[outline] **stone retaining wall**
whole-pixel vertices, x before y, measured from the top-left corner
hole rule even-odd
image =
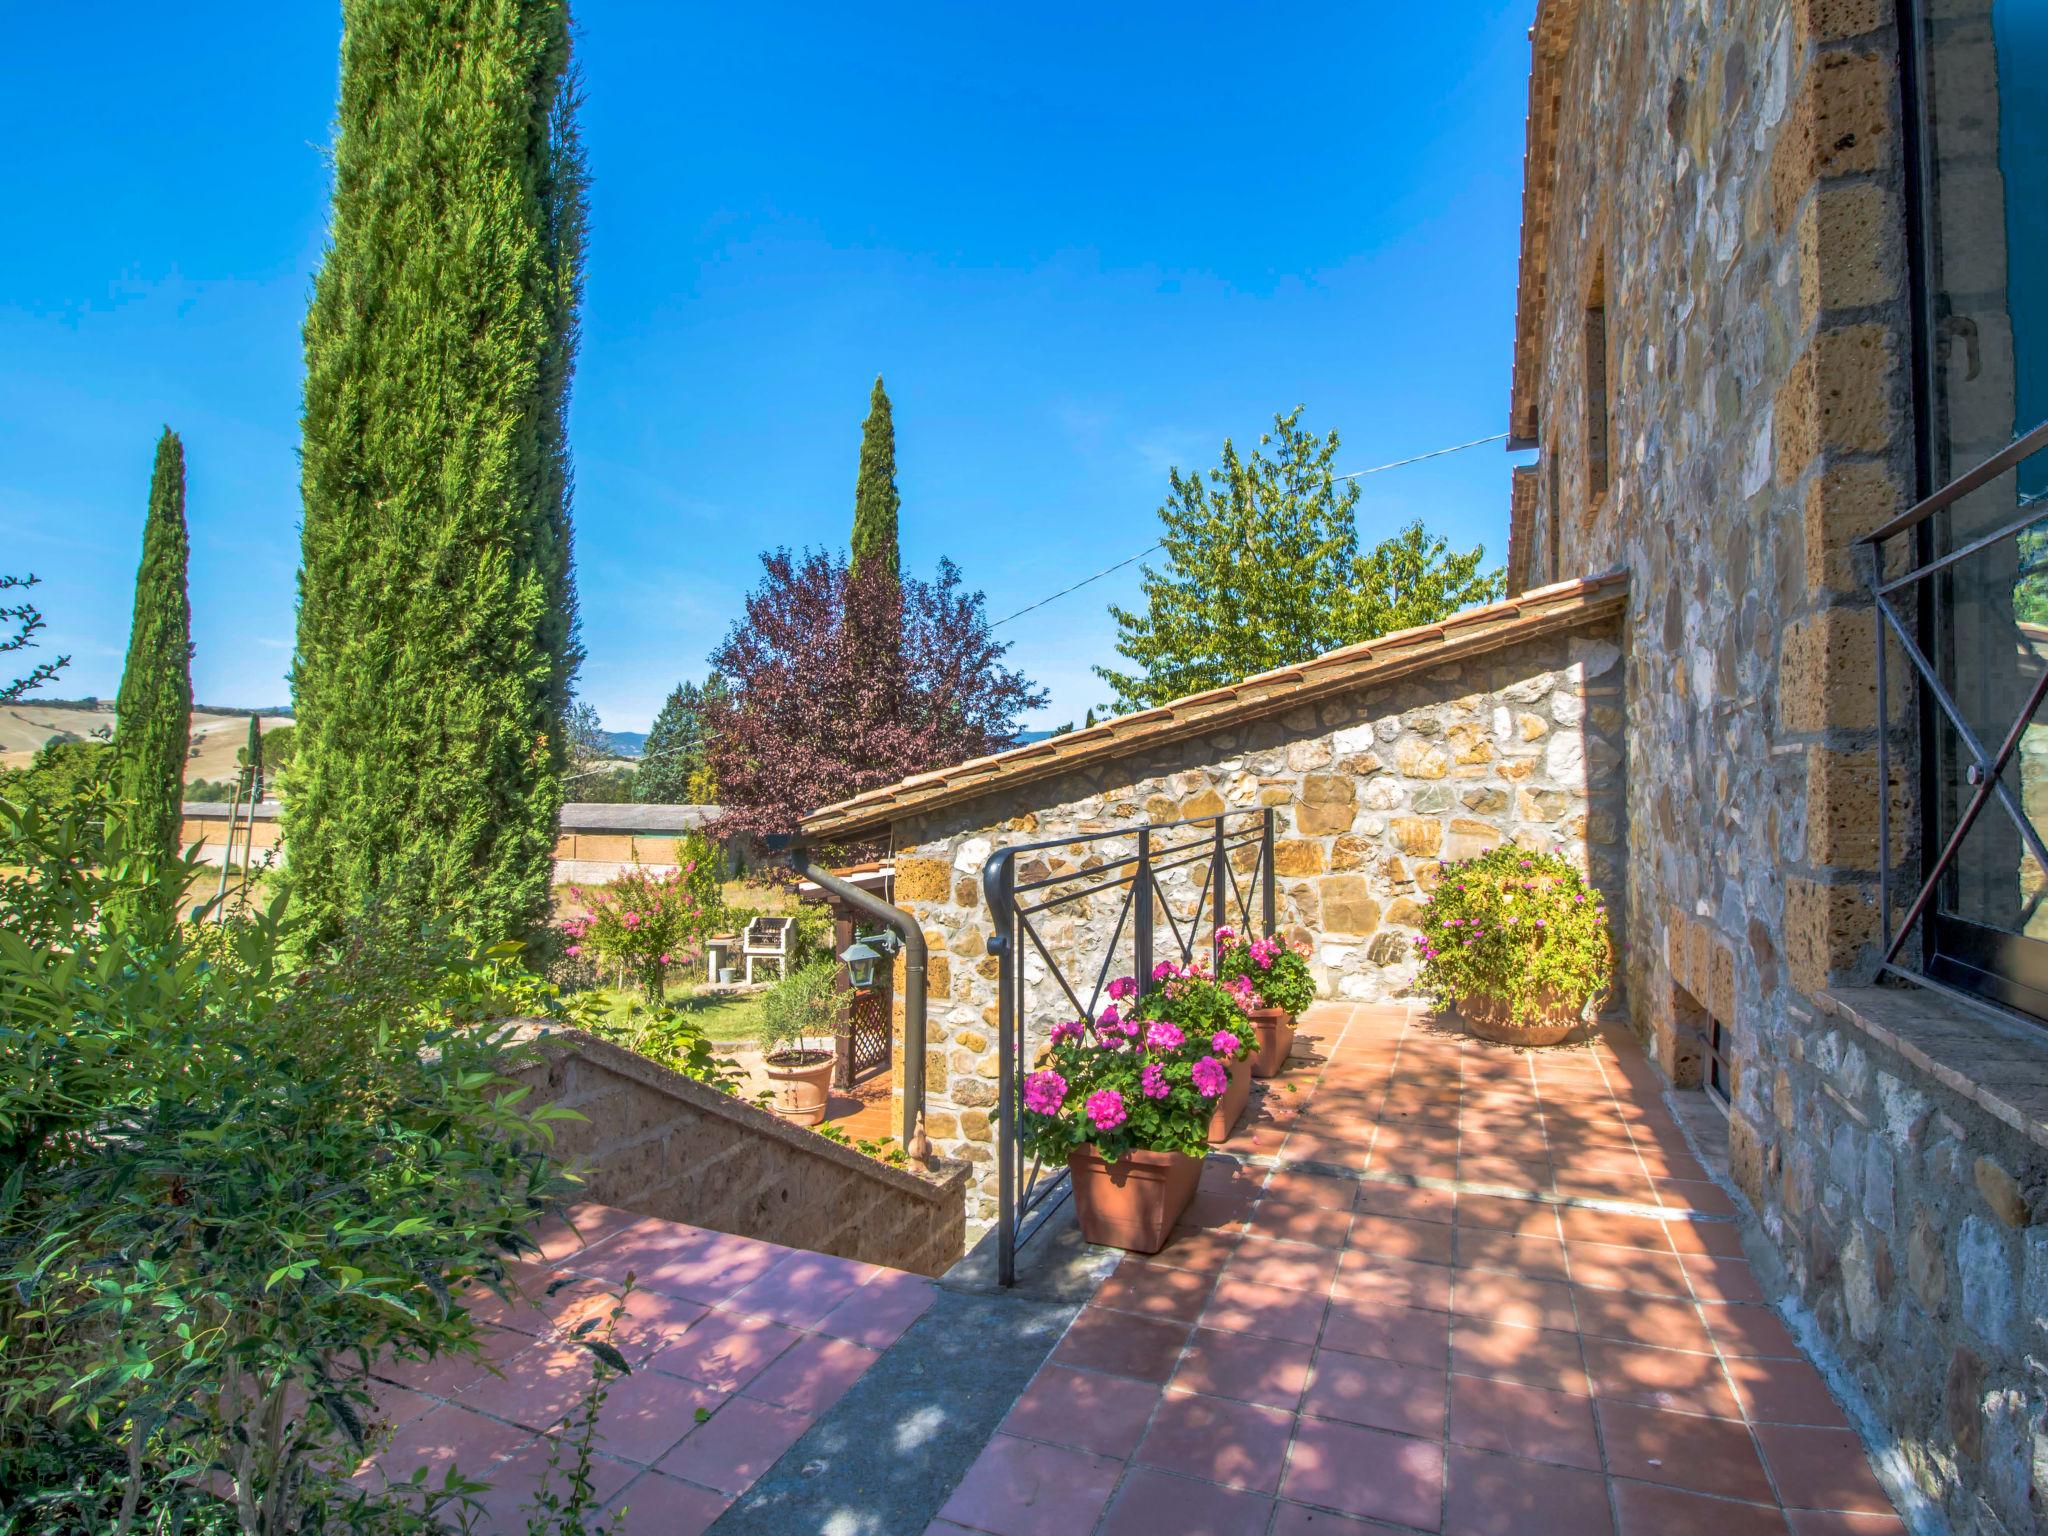
[[[578,1110],[584,1120],[556,1122],[557,1150],[584,1178],[584,1198],[637,1213],[936,1277],[965,1252],[965,1167],[955,1163],[929,1179],[877,1161],[583,1031],[534,1025],[541,1061],[521,1075],[540,1101]]]
[[[1276,812],[1277,909],[1282,932],[1312,945],[1312,967],[1323,995],[1365,1000],[1408,995],[1416,975],[1413,941],[1423,902],[1445,865],[1508,842],[1571,856],[1616,903],[1621,897],[1623,667],[1619,622],[1608,616],[1574,631],[1510,640],[1495,650],[1262,718],[1230,720],[1191,740],[1135,750],[1124,760],[986,794],[894,825],[896,903],[918,917],[929,941],[926,1126],[937,1147],[977,1168],[967,1214],[976,1225],[995,1219],[997,1187],[990,1116],[997,1099],[997,963],[987,952],[990,927],[979,876],[995,848],[1271,806]],[[1105,893],[1047,920],[1042,931],[1069,978],[1101,962],[1116,926],[1122,893]],[[1027,1054],[1072,1007],[1036,952],[1025,956]],[[1084,869],[1133,851],[1134,838],[1038,853],[1019,865],[1020,880]],[[1203,865],[1164,874],[1167,911],[1207,935],[1208,917],[1196,914]],[[1130,969],[1130,924],[1125,923],[1112,975]],[[1168,955],[1169,927],[1160,920],[1155,955]],[[1249,876],[1253,850],[1235,856],[1239,874]]]

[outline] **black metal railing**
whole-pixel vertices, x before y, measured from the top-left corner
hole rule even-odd
[[[2023,934],[1999,931],[2016,926],[2007,919],[1987,923],[1945,910],[1958,905],[1958,854],[1993,800],[2008,815],[2021,846],[2002,850],[1999,859],[2031,857],[2039,871],[2048,873],[2048,850],[2006,772],[2048,694],[2048,665],[2014,666],[2013,650],[2025,648],[2018,596],[2040,573],[2031,569],[2027,538],[2041,544],[2048,504],[2000,482],[2048,444],[2048,423],[2043,423],[1861,539],[1872,553],[1870,588],[1880,622],[1876,627],[1878,853],[1882,970],[1970,1000],[2014,1001],[2000,977]],[[1916,887],[1900,921],[1893,923],[1901,872],[1895,869],[1891,787],[1895,768],[1887,653],[1892,644],[1905,656],[1920,697],[1919,791],[1926,834]],[[2017,541],[2012,559],[1962,576],[1963,564],[2008,542]],[[1974,505],[1959,529],[1956,513],[1965,499],[1994,487],[1993,517]],[[1915,534],[1901,565],[1886,546],[1906,534]],[[1974,648],[1958,639],[1958,612],[1979,637]],[[1974,710],[1958,700],[1959,680],[1973,691]],[[1916,932],[1922,940],[1917,964],[1906,950]],[[1973,716],[1991,716],[1996,730],[1979,730]],[[1972,958],[1943,961],[1946,945]],[[1958,792],[1959,810],[1946,799],[1951,784]],[[2020,701],[2017,715],[2004,719],[2013,699]]]
[[[993,925],[988,950],[999,959],[999,1091],[996,1145],[999,1164],[999,1271],[1002,1285],[1015,1283],[1017,1251],[1058,1208],[1069,1192],[1067,1169],[1025,1165],[1017,1112],[1023,1075],[1031,1066],[1032,1043],[1052,1021],[1044,1013],[1095,1018],[1112,980],[1127,973],[1143,981],[1163,957],[1191,963],[1206,934],[1214,959],[1215,931],[1226,926],[1270,936],[1276,929],[1273,809],[1262,808],[1054,839],[996,850],[983,868],[983,886]]]

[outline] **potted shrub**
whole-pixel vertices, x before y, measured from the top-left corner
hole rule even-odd
[[[1293,1043],[1295,1018],[1313,1002],[1316,988],[1303,951],[1273,936],[1247,940],[1228,928],[1218,928],[1216,935],[1219,951],[1219,976],[1245,1000],[1246,1011],[1257,1036],[1257,1050],[1251,1069],[1253,1077],[1271,1078],[1285,1067]]]
[[[1247,1022],[1247,1001],[1240,991],[1225,988],[1208,977],[1201,963],[1189,969],[1165,962],[1154,968],[1152,984],[1139,995],[1135,979],[1123,978],[1110,984],[1111,999],[1128,1006],[1128,1016],[1141,1022],[1164,1021],[1177,1025],[1192,1042],[1207,1042],[1209,1052],[1230,1067],[1229,1084],[1212,1109],[1206,1140],[1213,1146],[1227,1142],[1249,1100],[1256,1039]]]
[[[1071,1020],[1054,1027],[1049,1045],[1023,1084],[1021,1131],[1026,1151],[1044,1163],[1065,1160],[1070,1170],[1080,1225],[1085,1240],[1149,1255],[1164,1246],[1197,1187],[1211,1121],[1230,1083],[1230,1065],[1215,1053],[1213,1039],[1193,1034],[1171,1020],[1126,1018],[1113,1003],[1095,1021]]]
[[[836,965],[826,960],[795,971],[763,994],[759,1040],[777,1111],[794,1124],[815,1125],[824,1119],[835,1058],[837,1023],[844,1003],[836,988]]]
[[[1447,866],[1424,911],[1422,930],[1415,941],[1424,965],[1418,982],[1439,1008],[1456,1007],[1474,1035],[1506,1043],[1535,1046],[1563,1043],[1593,1016],[1611,985],[1613,953],[1604,902],[1566,859],[1507,846],[1462,864]]]

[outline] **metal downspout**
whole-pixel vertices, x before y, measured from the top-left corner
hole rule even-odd
[[[797,873],[839,899],[894,931],[903,942],[905,973],[904,995],[903,1100],[902,1143],[909,1147],[923,1106],[926,1056],[926,987],[927,945],[917,920],[909,913],[811,863],[808,850],[794,846],[787,851],[788,860]]]

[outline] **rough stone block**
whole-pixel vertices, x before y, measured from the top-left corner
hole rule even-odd
[[[2030,1207],[2017,1179],[1993,1158],[1981,1156],[1976,1159],[1973,1172],[1975,1185],[1994,1215],[2007,1227],[2026,1227],[2031,1219]]]
[[[1222,797],[1213,787],[1205,787],[1181,802],[1179,812],[1179,819],[1198,819],[1222,814],[1228,807]]]
[[[1803,324],[1812,325],[1824,311],[1860,308],[1887,302],[1898,296],[1905,267],[1901,241],[1903,219],[1894,193],[1873,181],[1824,185],[1800,215],[1800,293]]]
[[[1834,973],[1849,973],[1862,958],[1864,949],[1877,935],[1877,914],[1873,891],[1867,886],[1843,883],[1826,883],[1795,876],[1785,881],[1784,953],[1793,987],[1810,995],[1824,989]]]
[[[895,897],[900,904],[912,902],[938,904],[946,901],[952,882],[950,865],[946,861],[926,858],[906,858],[895,861]]]
[[[1445,860],[1456,862],[1476,858],[1499,846],[1502,840],[1501,830],[1490,823],[1468,818],[1453,818],[1443,846]]]
[[[1296,829],[1305,836],[1349,831],[1357,813],[1357,784],[1348,776],[1311,774],[1304,777],[1295,816]]]
[[[1789,732],[1812,733],[1832,729],[1869,730],[1877,725],[1875,645],[1879,622],[1874,608],[1828,608],[1786,627],[1780,650],[1778,715],[1780,727]],[[1903,722],[1908,697],[1906,657],[1893,639],[1887,654],[1888,717],[1892,724]]]
[[[1322,874],[1327,866],[1324,846],[1318,841],[1295,839],[1281,839],[1274,843],[1274,869],[1276,874],[1283,876],[1304,876]]]
[[[1438,820],[1416,817],[1395,817],[1389,824],[1389,836],[1400,850],[1412,856],[1435,857],[1443,845],[1443,826]]]
[[[1441,779],[1447,776],[1450,766],[1450,758],[1442,745],[1411,738],[1402,741],[1396,749],[1396,767],[1404,777],[1429,780]]]
[[[1821,53],[1808,68],[1774,145],[1770,170],[1771,206],[1777,231],[1789,231],[1807,194],[1822,180],[1873,172],[1890,164],[1896,133],[1893,122],[1895,71],[1890,53],[1874,49]]]
[[[1324,931],[1331,934],[1370,935],[1379,927],[1381,910],[1378,902],[1372,898],[1370,885],[1362,875],[1334,875],[1318,881],[1322,910]]]
[[[1910,502],[1909,489],[1881,464],[1857,463],[1831,466],[1808,487],[1804,509],[1804,536],[1807,583],[1810,589],[1843,592],[1867,590],[1869,557],[1854,542],[1877,528]],[[1900,551],[1894,550],[1894,565]]]
[[[1807,860],[1814,865],[1874,871],[1878,866],[1879,795],[1876,751],[1843,752],[1817,746],[1808,749],[1806,786]],[[1901,765],[1895,756],[1890,765],[1889,809],[1894,845],[1910,830],[1910,808]]]
[[[1823,43],[1841,41],[1862,36],[1890,24],[1896,14],[1887,0],[1799,0],[1792,9],[1800,33],[1795,37],[1795,52],[1802,52],[1808,39]]]

